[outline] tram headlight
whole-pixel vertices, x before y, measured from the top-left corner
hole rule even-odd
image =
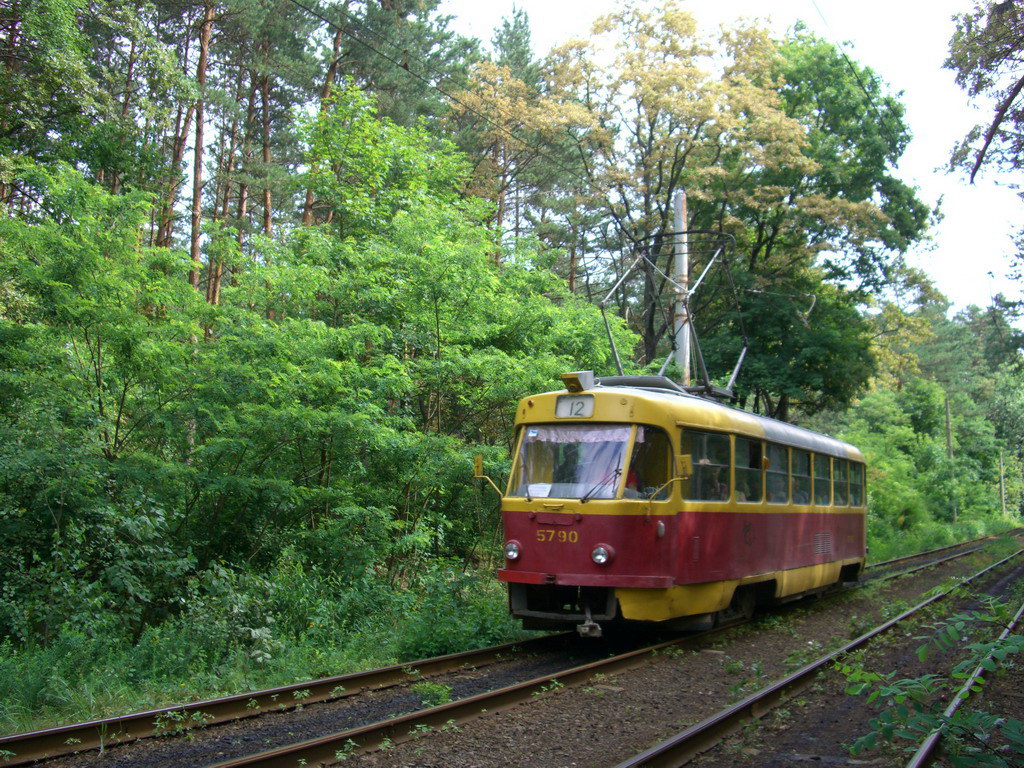
[[[604,544],[599,544],[591,551],[591,557],[594,562],[599,565],[607,565],[614,557],[614,550],[610,545]]]
[[[505,544],[504,551],[505,557],[510,561],[518,559],[521,547],[519,542],[515,540],[510,540]]]

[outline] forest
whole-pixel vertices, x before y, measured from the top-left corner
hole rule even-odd
[[[507,478],[513,407],[526,394],[557,389],[564,370],[615,371],[599,301],[629,372],[657,372],[671,349],[672,196],[687,191],[693,275],[708,274],[692,308],[708,370],[718,384],[726,380],[745,340],[749,350],[737,384],[738,406],[847,439],[867,455],[871,558],[876,559],[1009,528],[1024,510],[1024,369],[1020,305],[1004,298],[958,312],[904,257],[942,213],[894,174],[910,137],[900,100],[877,75],[800,26],[781,39],[756,22],[705,30],[677,3],[633,4],[597,22],[593,37],[534,54],[527,15],[517,10],[484,42],[455,35],[435,0],[11,0],[0,9],[0,730],[11,732],[475,647],[518,636],[493,573],[501,557],[498,497],[472,479],[473,455],[483,453],[490,476]],[[984,42],[965,14],[949,61],[964,88],[984,89],[992,59],[969,54]],[[953,164],[971,165],[982,132],[966,139]]]

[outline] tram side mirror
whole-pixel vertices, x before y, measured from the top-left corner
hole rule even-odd
[[[474,479],[482,479],[487,481],[499,496],[503,495],[501,491],[492,479],[483,473],[483,456],[479,454],[474,456]]]
[[[685,479],[689,479],[693,473],[692,455],[688,454],[675,455],[676,472],[675,472],[676,476]]]

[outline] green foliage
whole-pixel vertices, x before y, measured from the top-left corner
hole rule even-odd
[[[876,354],[881,366],[872,388],[843,413],[824,413],[809,425],[834,433],[861,449],[867,458],[869,507],[868,538],[872,557],[878,560],[1006,530],[1020,515],[1024,501],[1021,468],[1024,460],[1017,426],[1024,417],[1024,402],[1019,395],[1020,363],[1019,340],[1009,324],[1008,308],[997,301],[986,311],[973,307],[950,319],[945,318],[946,303],[922,291],[918,305],[906,312],[889,307],[873,319],[880,326]],[[949,408],[948,439],[946,412]]]
[[[937,729],[943,731],[943,742],[951,764],[960,768],[995,766],[1006,768],[1019,764],[1024,751],[1024,721],[1006,714],[990,714],[972,707],[969,700],[950,717],[943,712],[949,693],[960,688],[979,666],[990,673],[998,673],[1014,654],[1024,651],[1024,636],[1012,633],[998,640],[968,642],[985,624],[1000,630],[1011,616],[1005,604],[989,598],[985,609],[952,616],[934,625],[932,633],[917,651],[922,662],[936,651],[962,651],[966,653],[953,667],[948,675],[927,674],[916,678],[898,678],[895,672],[870,672],[853,662],[840,665],[839,670],[847,680],[846,692],[852,695],[866,695],[866,700],[881,712],[870,723],[870,731],[854,742],[850,752],[856,755],[885,743],[912,742],[905,750],[913,752],[924,738]],[[977,694],[985,680],[979,678],[969,690]]]
[[[322,111],[305,126],[311,169],[309,180],[321,203],[333,207],[337,229],[343,237],[358,237],[376,234],[391,223],[397,211],[414,206],[416,202],[432,198],[445,200],[454,207],[458,202],[457,195],[469,172],[467,160],[455,151],[450,143],[435,139],[422,127],[404,128],[377,117],[377,101],[348,80],[344,86],[322,104]]]
[[[537,690],[533,692],[532,697],[539,697],[549,693],[553,693],[565,688],[565,684],[553,678],[549,683],[543,685]]]
[[[808,127],[807,143],[802,152],[815,162],[815,172],[802,178],[789,171],[790,183],[797,185],[797,194],[832,199],[839,195],[850,204],[875,200],[884,216],[848,220],[832,218],[819,209],[799,217],[800,227],[813,242],[828,239],[842,244],[823,259],[829,277],[855,281],[860,288],[886,286],[895,277],[891,269],[900,262],[893,257],[922,236],[928,224],[928,210],[911,189],[894,177],[892,172],[911,138],[904,122],[904,108],[895,95],[886,92],[885,84],[869,69],[850,63],[837,47],[799,27],[781,44],[780,73],[784,80],[782,95],[788,112]],[[785,248],[795,232],[778,236]],[[872,111],[863,98],[864,88],[871,94]]]
[[[419,696],[421,703],[423,707],[434,707],[451,702],[451,686],[430,681],[421,681],[410,685],[413,692]]]
[[[1019,54],[1024,34],[1024,18],[1015,3],[1001,3],[994,0],[975,0],[967,10],[955,16],[956,27],[950,42],[950,51],[945,66],[955,72],[956,82],[974,99],[984,99],[987,109],[992,109],[992,119],[986,124],[973,127],[952,153],[951,166],[969,170],[972,182],[980,167],[986,163],[1002,170],[1012,171],[1021,167],[1022,144],[1019,129],[1020,120],[1018,82],[1021,75]]]
[[[431,571],[420,574],[418,583],[409,586],[416,589],[402,602],[406,606],[401,620],[405,626],[398,641],[398,653],[403,658],[424,658],[454,652],[462,648],[484,646],[496,643],[510,636],[515,625],[508,615],[502,587],[488,574],[466,573],[449,564],[440,563]]]
[[[68,168],[19,162],[11,172],[40,203],[27,216],[0,216],[0,534],[7,577],[0,592],[0,636],[5,644],[2,723],[24,723],[49,711],[80,719],[129,708],[170,681],[188,680],[182,692],[227,690],[334,672],[340,667],[428,656],[506,639],[516,632],[490,570],[500,522],[493,497],[471,484],[472,455],[483,450],[495,475],[506,465],[512,403],[527,393],[550,388],[563,370],[605,366],[600,315],[526,255],[497,266],[475,205],[455,195],[462,161],[439,145],[434,160],[404,165],[381,183],[395,192],[356,212],[341,195],[337,214],[363,236],[339,239],[328,224],[253,243],[260,255],[224,287],[221,305],[207,305],[185,280],[190,263],[182,253],[139,245],[149,201],[141,194],[111,195]],[[365,145],[381,149],[424,135],[360,115]],[[231,229],[208,226],[211,245],[228,265],[243,260]],[[326,168],[345,158],[335,145],[322,158]],[[121,681],[102,690],[103,674]]]
[[[197,727],[201,727],[214,718],[214,716],[200,711],[195,711],[187,713],[183,710],[170,710],[158,716],[154,721],[154,731],[157,735],[174,736],[181,735]]]
[[[798,406],[805,416],[832,408],[842,408],[860,394],[875,371],[875,364],[868,339],[870,325],[858,311],[849,295],[809,277],[799,281],[799,287],[815,293],[817,297],[811,317],[804,317],[802,308],[789,301],[780,304],[778,296],[754,294],[742,303],[743,322],[748,331],[749,351],[737,389],[741,404],[785,419],[790,417],[790,407]],[[721,323],[708,335],[707,363],[716,370],[728,371],[738,357],[742,337],[737,322]]]

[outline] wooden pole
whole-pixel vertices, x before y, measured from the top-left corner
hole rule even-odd
[[[1000,447],[999,468],[1000,472],[999,479],[999,486],[1001,506],[1001,513],[1005,518],[1006,512],[1005,479],[1005,470],[1003,449]]]
[[[953,465],[953,459],[954,457],[952,444],[951,421],[951,415],[948,392],[945,396],[946,441],[947,445],[947,453],[950,464],[951,494],[952,510],[952,522],[957,522],[958,513],[955,489],[955,473]]]

